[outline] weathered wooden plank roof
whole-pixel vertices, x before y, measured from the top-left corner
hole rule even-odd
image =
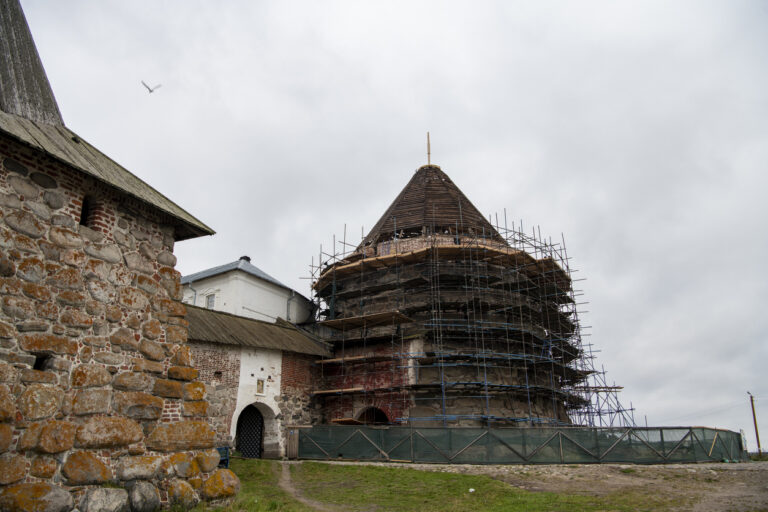
[[[487,261],[515,267],[528,276],[552,282],[562,290],[566,291],[570,290],[571,280],[568,274],[551,258],[536,259],[524,251],[508,247],[502,247],[498,245],[485,245],[477,243],[465,246],[426,247],[404,253],[396,253],[368,258],[356,258],[349,262],[345,259],[335,263],[324,270],[312,287],[316,290],[321,290],[335,279],[366,271],[386,268],[423,261],[433,257],[433,253],[444,259],[458,259],[471,257],[474,261]]]
[[[255,348],[272,349],[327,357],[331,355],[330,345],[297,328],[286,321],[271,323],[198,307],[186,305],[189,324],[188,337],[191,342],[202,342],[250,347]]]
[[[386,311],[388,312],[375,313],[367,315],[328,320],[321,322],[321,325],[334,329],[369,327],[373,327],[381,325],[391,325],[412,322],[410,318],[397,311]]]
[[[18,141],[42,152],[77,170],[82,172],[159,210],[169,216],[170,224],[174,225],[176,239],[181,240],[206,235],[213,235],[214,231],[162,194],[102,153],[64,125],[54,96],[19,2],[15,0],[0,2],[0,131]]]
[[[212,229],[200,221],[155,189],[105,155],[64,125],[48,124],[34,121],[0,111],[0,131],[29,146],[41,151],[70,166],[96,179],[162,211],[170,216],[176,228],[176,238],[180,240],[214,234]]]
[[[451,229],[464,234],[472,234],[506,243],[501,236],[444,172],[437,165],[426,165],[419,168],[411,179],[361,243],[362,247],[392,238],[396,232],[414,230],[420,230],[424,227],[436,230]]]
[[[18,1],[6,1],[0,2],[0,110],[40,122],[63,125],[63,121],[52,90],[41,62],[23,12]]]

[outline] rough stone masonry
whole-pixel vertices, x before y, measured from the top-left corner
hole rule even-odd
[[[188,509],[201,500],[224,500],[239,490],[239,480],[231,471],[218,468],[219,459],[207,413],[206,388],[199,380],[187,343],[187,326],[173,247],[176,241],[214,232],[65,127],[18,0],[0,2],[0,250],[0,510],[13,512],[122,511],[148,512],[172,503]]]
[[[213,501],[235,495],[240,483],[231,471],[217,468],[219,456],[213,445],[214,433],[208,422],[205,384],[198,382],[188,346],[184,307],[180,302],[180,284],[173,254],[174,233],[161,214],[39,152],[22,146],[5,136],[0,139],[0,454],[0,510],[102,510],[107,502],[122,506],[111,510],[151,511],[169,502],[189,508],[201,498]],[[83,219],[84,197],[91,203]],[[103,487],[114,482],[125,488]]]

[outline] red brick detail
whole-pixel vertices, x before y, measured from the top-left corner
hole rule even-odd
[[[189,347],[191,348],[193,363],[200,373],[198,379],[208,385],[222,385],[237,388],[239,384],[240,360],[240,347],[224,345],[204,344],[190,342]]]
[[[283,352],[282,357],[281,393],[300,392],[308,393],[313,390],[317,382],[319,374],[319,370],[313,361],[318,357],[314,356],[293,353],[289,352]]]
[[[98,202],[91,202],[90,211],[87,213],[86,226],[94,230],[102,233],[108,236],[113,232],[117,219],[116,211],[105,202],[100,201]]]

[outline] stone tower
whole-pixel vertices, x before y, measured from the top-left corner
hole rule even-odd
[[[213,448],[213,431],[206,416],[206,387],[199,382],[187,344],[187,326],[173,250],[175,241],[213,234],[211,229],[86,142],[64,124],[18,1],[11,0],[0,3],[0,317],[0,510],[17,511],[101,510],[107,502],[121,510],[151,510],[173,502],[189,508],[201,497],[215,501],[236,494],[240,482],[230,471],[217,469],[219,455]]]
[[[570,276],[551,258],[511,246],[437,165],[421,167],[353,253],[325,267],[313,287],[325,309],[321,324],[330,329],[336,357],[322,362],[324,386],[314,394],[322,403],[327,423],[395,423],[419,426],[503,426],[571,423],[568,410],[583,404],[583,399],[570,390],[587,376],[573,363],[582,357],[569,308],[573,303]]]

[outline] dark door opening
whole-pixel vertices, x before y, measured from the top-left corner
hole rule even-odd
[[[379,425],[384,425],[390,423],[388,418],[386,414],[381,410],[377,408],[373,407],[369,407],[360,413],[357,419],[360,422],[364,424]]]
[[[263,443],[264,421],[261,413],[254,405],[248,405],[242,412],[238,418],[236,432],[236,448],[244,458],[261,458],[263,451]]]

